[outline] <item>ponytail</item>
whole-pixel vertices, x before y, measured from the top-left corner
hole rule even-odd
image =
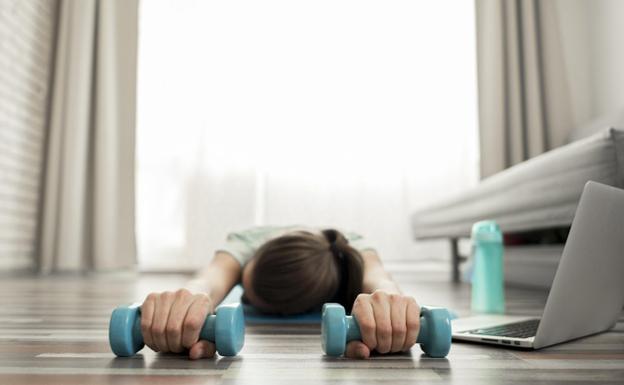
[[[337,291],[333,300],[343,305],[349,314],[356,298],[362,291],[364,269],[363,268],[363,259],[361,255],[357,250],[350,246],[345,236],[340,232],[334,229],[326,229],[321,232],[329,244],[329,248],[335,260],[339,273],[340,280]]]

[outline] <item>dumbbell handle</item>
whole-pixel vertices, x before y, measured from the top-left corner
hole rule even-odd
[[[208,315],[200,331],[199,338],[201,340],[206,340],[211,342],[215,342],[215,325],[216,317],[213,313],[213,315]],[[141,318],[140,313],[135,320],[132,331],[133,337],[142,342],[144,341],[141,329]]]
[[[339,356],[344,354],[346,344],[351,341],[361,340],[361,332],[356,317],[345,315],[345,309],[340,304],[328,303],[323,306],[322,326],[321,330],[322,346],[326,354],[330,356]],[[417,341],[425,353],[431,357],[438,358],[446,357],[450,349],[452,333],[450,320],[451,316],[448,310],[444,308],[421,306],[420,326]]]
[[[109,339],[112,349],[116,355],[124,357],[133,355],[144,346],[144,339],[141,328],[141,315],[139,302],[128,306],[120,306],[113,311],[109,327]],[[216,328],[215,329],[216,319],[216,315],[208,315],[200,331],[199,339],[215,342]]]
[[[347,342],[354,341],[362,341],[361,333],[358,322],[355,317],[351,316],[346,316],[346,326],[347,330],[346,339]],[[419,332],[416,343],[420,344],[424,343],[429,334],[428,329],[428,322],[426,318],[421,316],[420,319],[420,325]]]

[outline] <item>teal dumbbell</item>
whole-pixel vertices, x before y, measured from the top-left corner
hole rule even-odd
[[[215,342],[218,353],[223,356],[235,356],[242,349],[244,342],[244,333],[245,329],[243,308],[240,303],[223,305],[217,307],[215,315],[208,315],[200,332],[200,339]],[[117,356],[124,357],[132,356],[144,347],[144,341],[140,325],[140,304],[136,303],[128,306],[117,307],[112,313],[109,326],[109,342],[112,350]]]
[[[323,306],[321,331],[322,337],[322,346],[325,353],[330,356],[340,356],[344,354],[347,343],[354,340],[361,340],[361,334],[357,321],[354,317],[346,315],[344,307],[336,303],[328,303]],[[426,307],[421,307],[420,328],[417,340],[425,354],[431,357],[438,358],[446,357],[450,349],[452,336],[451,329],[451,317],[449,311],[444,308]]]

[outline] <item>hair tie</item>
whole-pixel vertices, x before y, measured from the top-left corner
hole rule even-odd
[[[338,245],[339,235],[338,231],[331,229],[321,231],[323,235],[329,243],[329,248],[334,257],[338,259],[338,261],[344,263],[345,259],[343,252]]]
[[[335,257],[340,261],[342,262],[344,260],[344,256],[342,252],[337,245],[336,241],[335,240],[330,243],[330,250],[334,256]]]

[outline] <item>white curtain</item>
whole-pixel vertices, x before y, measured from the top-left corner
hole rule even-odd
[[[463,1],[418,2],[318,1],[209,2],[160,0],[141,3],[138,98],[137,197],[137,229],[140,261],[146,268],[195,266],[204,263],[229,231],[248,226],[266,224],[298,224],[339,227],[359,232],[371,239],[385,258],[393,259],[437,256],[438,249],[428,251],[411,240],[408,217],[415,208],[476,183],[478,173],[476,115],[476,89],[474,4]]]
[[[134,0],[60,0],[58,4],[58,27],[50,105],[50,118],[45,155],[44,186],[42,199],[38,266],[41,272],[98,270],[130,268],[136,265],[134,222],[134,151],[138,2]]]
[[[565,63],[558,9],[556,1],[520,0],[477,0],[476,4],[479,75],[481,174],[484,178],[549,150],[565,144],[574,125],[572,103],[567,75],[569,63]]]

